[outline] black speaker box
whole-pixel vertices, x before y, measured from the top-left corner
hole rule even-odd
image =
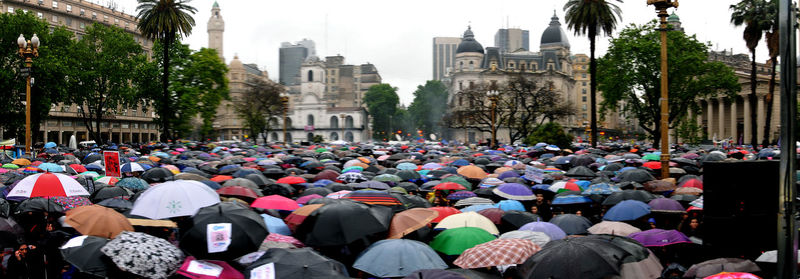
[[[704,164],[704,199],[703,244],[706,251],[711,257],[741,257],[753,259],[759,256],[762,252],[777,249],[777,218],[779,199],[778,195],[779,173],[779,161],[728,161],[708,163]]]

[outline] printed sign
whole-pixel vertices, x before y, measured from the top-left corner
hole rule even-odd
[[[121,166],[119,153],[115,151],[104,151],[103,153],[105,169],[105,175],[113,177],[121,177]]]
[[[207,224],[207,245],[208,253],[216,253],[223,252],[227,251],[229,244],[230,246],[231,240],[232,227],[231,223],[214,223],[210,224]]]
[[[275,270],[274,263],[268,263],[270,264],[265,264],[251,270],[250,274],[250,278],[253,279],[275,279]]]
[[[525,175],[524,173],[524,178],[530,181],[533,181],[537,183],[542,183],[542,182],[544,178],[544,170],[536,167],[530,166],[526,166]]]
[[[191,260],[188,267],[187,266],[187,271],[192,273],[209,276],[219,277],[223,271],[223,267],[215,264],[204,261],[195,260]]]

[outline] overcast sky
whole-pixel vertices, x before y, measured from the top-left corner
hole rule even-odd
[[[432,78],[432,38],[439,36],[461,36],[470,23],[478,41],[485,47],[494,46],[494,35],[499,28],[509,27],[530,30],[530,45],[533,51],[538,51],[541,34],[548,25],[554,10],[563,24],[565,0],[476,1],[472,0],[433,0],[381,1],[353,0],[341,1],[319,0],[291,1],[237,0],[219,0],[225,27],[224,55],[228,63],[236,53],[244,63],[257,63],[260,68],[267,70],[271,79],[278,80],[278,53],[281,42],[294,42],[308,37],[316,42],[318,56],[342,54],[348,64],[374,63],[385,82],[397,87],[402,104],[410,104],[417,86]],[[742,27],[734,27],[730,22],[729,6],[738,0],[682,0],[677,11],[687,34],[696,34],[700,41],[711,42],[714,50],[731,49],[736,53],[748,53],[742,38]],[[206,28],[213,0],[195,0],[189,3],[198,9],[195,19],[196,25],[191,35],[186,40],[194,50],[206,46],[208,38]],[[656,18],[654,8],[646,5],[647,0],[625,0],[621,6],[623,20],[616,31],[631,23],[641,24]],[[570,31],[565,29],[569,36],[572,53],[588,53],[589,43],[587,37],[577,37]],[[136,0],[116,0],[124,12],[135,15]],[[608,48],[608,37],[599,37],[597,49],[599,57]],[[766,49],[762,41],[758,47],[757,60],[766,60]],[[103,4],[108,0],[95,0]]]

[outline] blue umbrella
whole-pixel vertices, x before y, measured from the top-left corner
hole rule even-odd
[[[525,209],[522,203],[518,201],[514,200],[503,200],[494,205],[496,206],[495,207],[500,209],[504,211],[516,210],[521,211],[525,211]]]
[[[38,168],[45,171],[52,172],[64,172],[64,168],[60,165],[59,165],[52,163],[42,163],[36,168]]]
[[[472,205],[464,208],[459,211],[464,212],[468,212],[472,211],[476,212],[481,210],[491,208],[495,208],[495,206],[491,204],[475,204],[477,205]]]
[[[548,191],[549,189],[552,185],[546,184],[537,184],[533,186],[532,185],[532,190],[541,190]]]
[[[126,163],[121,166],[121,171],[124,172],[142,172],[146,170],[143,166],[144,165],[133,162],[128,162],[130,163]]]
[[[417,169],[417,165],[411,163],[403,162],[405,163],[401,163],[396,166],[396,169],[403,170],[415,170]]]
[[[463,159],[459,159],[454,161],[450,164],[453,166],[457,166],[457,167],[469,165],[469,162],[467,160]]]
[[[566,156],[564,157],[559,158],[553,163],[556,165],[565,165],[570,164],[571,160],[575,157],[573,156]]]
[[[552,202],[552,204],[557,205],[579,204],[588,203],[592,203],[593,201],[587,197],[579,195],[565,195],[563,196],[557,196]]]
[[[650,213],[651,207],[647,204],[643,202],[635,200],[624,200],[610,208],[603,217],[604,220],[615,221],[626,221],[635,220]]]
[[[53,142],[47,142],[46,144],[45,142],[44,148],[53,148],[57,147],[57,144]]]
[[[446,269],[448,266],[431,247],[419,241],[404,239],[386,239],[374,243],[359,255],[352,267],[378,277],[405,277],[419,270],[434,269]]]
[[[389,190],[391,187],[385,183],[378,181],[370,180],[372,181],[368,181],[362,182],[355,186],[354,188],[363,189],[367,189],[367,188],[371,189],[382,190]]]
[[[269,233],[275,233],[283,235],[287,235],[287,236],[292,234],[290,229],[282,219],[274,217],[270,215],[264,214],[260,214],[264,221],[267,226]]]
[[[591,195],[595,194],[600,195],[609,195],[615,192],[620,192],[622,191],[619,187],[607,184],[608,183],[597,183],[599,184],[590,185],[587,189],[582,192],[583,195]]]

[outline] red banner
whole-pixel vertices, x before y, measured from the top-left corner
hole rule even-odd
[[[105,175],[113,177],[121,177],[121,166],[119,153],[115,151],[104,151],[103,153],[105,168]]]

